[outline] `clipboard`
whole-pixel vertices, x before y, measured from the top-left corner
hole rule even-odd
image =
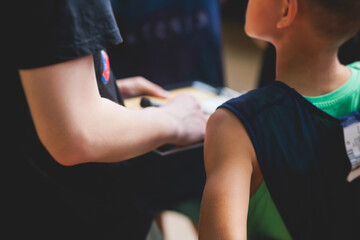
[[[246,92],[239,92],[226,87],[215,87],[201,81],[192,81],[190,82],[183,83],[166,87],[164,88],[170,92],[169,98],[163,99],[151,96],[140,96],[126,99],[124,101],[126,107],[130,109],[141,109],[141,99],[145,97],[151,101],[155,102],[160,105],[165,103],[178,95],[182,93],[186,93],[191,95],[198,100],[201,106],[202,111],[207,114],[211,114],[222,104],[232,98],[237,97],[245,93]],[[170,144],[166,144],[153,151],[160,155],[165,156],[171,154],[196,148],[203,146],[204,142],[194,143],[190,145],[186,146],[178,146]]]

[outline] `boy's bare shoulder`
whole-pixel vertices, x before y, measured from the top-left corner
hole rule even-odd
[[[208,166],[210,165],[214,168],[220,167],[221,165],[231,163],[237,165],[242,162],[251,162],[255,155],[253,146],[245,128],[242,123],[230,110],[223,108],[218,108],[211,116],[208,122],[205,138],[205,161]]]
[[[234,131],[235,129],[242,128],[242,124],[239,120],[234,114],[234,113],[229,110],[225,108],[219,108],[211,115],[208,121],[207,128],[208,129],[214,131]]]

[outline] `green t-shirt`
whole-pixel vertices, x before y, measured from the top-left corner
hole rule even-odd
[[[264,181],[263,181],[259,188],[256,192],[250,199],[247,225],[248,239],[257,239],[266,238],[282,240],[292,239],[272,199]],[[334,91],[325,95],[314,97],[304,97],[317,107],[330,115],[337,117],[343,116],[360,109],[360,62],[356,62],[347,66],[352,72],[351,78],[342,86]]]

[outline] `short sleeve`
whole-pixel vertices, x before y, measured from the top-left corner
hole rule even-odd
[[[23,0],[18,12],[17,37],[16,36],[17,45],[16,52],[17,54],[18,68],[23,69],[41,67],[66,61],[93,54],[98,50],[107,48],[113,45],[119,44],[122,40],[112,10],[110,0],[37,0],[33,1]]]

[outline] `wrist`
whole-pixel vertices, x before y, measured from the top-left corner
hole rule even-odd
[[[156,120],[154,122],[154,128],[156,128],[159,135],[159,139],[162,139],[162,144],[166,144],[170,143],[173,144],[179,141],[180,137],[180,135],[181,129],[180,131],[181,124],[178,118],[169,112],[167,111],[162,107],[149,107],[143,110],[151,112],[148,116],[156,116]]]

